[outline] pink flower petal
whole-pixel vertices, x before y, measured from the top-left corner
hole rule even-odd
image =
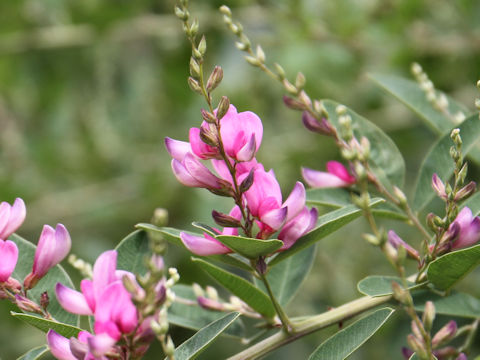
[[[255,136],[253,133],[249,140],[236,154],[236,159],[239,161],[244,162],[251,161],[254,157],[256,153],[256,148],[257,150]]]
[[[108,334],[104,333],[100,334],[87,338],[88,346],[90,351],[96,358],[101,357],[108,352],[109,352],[116,342],[117,341],[108,335]]]
[[[274,230],[278,230],[279,229],[284,225],[287,218],[287,215],[288,211],[287,207],[282,207],[284,208],[275,209],[263,215],[260,219],[261,221],[270,227]]]
[[[328,162],[327,163],[327,171],[332,174],[338,177],[347,183],[351,184],[355,183],[356,179],[350,174],[345,166],[341,163],[337,161],[330,161]]]
[[[18,249],[17,245],[13,242],[9,240],[5,241],[0,239],[0,283],[7,282],[14,270],[18,259]]]
[[[165,140],[165,145],[167,150],[173,159],[180,161],[182,161],[187,153],[192,151],[192,149],[190,143],[173,139],[166,137]]]
[[[96,311],[95,310],[96,304],[94,290],[93,282],[91,280],[87,279],[83,279],[80,283],[80,288],[88,305],[92,312]]]
[[[6,239],[19,228],[25,219],[26,215],[26,208],[24,202],[21,198],[17,198],[12,206],[5,202],[0,205],[0,239]],[[8,211],[5,210],[8,208]]]
[[[300,182],[296,182],[295,186],[289,196],[283,204],[282,206],[288,208],[287,222],[295,217],[303,210],[304,210],[306,198],[306,193],[304,185]]]
[[[181,232],[180,235],[181,240],[188,250],[197,255],[204,256],[229,253],[231,252],[231,250],[212,237],[201,237],[193,235],[183,232]]]
[[[51,353],[56,359],[61,360],[78,360],[73,355],[70,350],[70,344],[68,339],[60,335],[53,330],[49,330],[47,334],[47,343]]]
[[[203,185],[203,187],[212,188],[220,188],[218,180],[219,180],[211,171],[196,159],[191,153],[187,153],[183,162],[184,166],[188,172],[192,177]]]
[[[32,272],[36,277],[40,278],[46,274],[50,268],[53,261],[54,256],[55,252],[55,230],[48,225],[44,225],[42,232],[40,236],[39,240],[35,254]]]
[[[57,299],[61,306],[67,311],[74,314],[83,315],[94,315],[86,300],[84,295],[79,292],[69,288],[60,283],[57,283],[55,291]]]
[[[211,146],[203,142],[200,137],[200,128],[191,128],[189,132],[189,139],[192,151],[195,155],[202,159],[209,159],[218,156],[219,152],[217,148]]]
[[[194,178],[187,170],[183,164],[175,159],[173,159],[171,163],[171,166],[174,174],[178,181],[182,184],[189,187],[203,187],[203,184],[199,181]]]
[[[291,247],[299,238],[311,230],[315,226],[318,216],[318,211],[314,208],[309,211],[307,207],[305,206],[296,217],[290,221],[283,227],[278,236],[278,239],[282,240],[284,244],[280,250],[282,251],[287,249]]]
[[[93,288],[95,299],[98,307],[98,300],[107,286],[117,280],[116,278],[117,254],[116,250],[110,250],[106,251],[99,256],[96,261],[93,268]]]
[[[313,188],[317,188],[340,187],[346,187],[351,185],[351,184],[334,175],[327,172],[317,171],[312,169],[306,168],[302,168],[302,175],[307,184]]]

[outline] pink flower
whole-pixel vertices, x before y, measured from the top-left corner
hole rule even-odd
[[[0,283],[4,283],[7,282],[14,270],[18,259],[18,249],[17,245],[13,242],[9,240],[5,241],[0,239]]]
[[[186,186],[193,187],[200,187],[212,189],[220,189],[222,185],[219,178],[217,177],[206,167],[190,153],[187,153],[182,161],[180,161],[173,159],[171,164],[173,172],[179,182]]]
[[[32,288],[48,271],[63,260],[69,252],[71,247],[71,238],[66,228],[61,224],[57,224],[55,229],[47,225],[44,226],[41,234],[35,254],[32,271],[24,280],[24,286],[28,289]]]
[[[392,230],[388,231],[388,242],[396,249],[400,248],[398,247],[404,247],[406,251],[409,256],[417,260],[419,260],[419,254],[417,250],[416,250],[402,239]]]
[[[104,356],[107,352],[110,352],[115,344],[115,340],[109,337],[105,334],[93,335],[85,331],[81,331],[78,335],[78,338],[74,338],[68,339],[62,336],[53,330],[49,330],[47,334],[47,342],[49,349],[54,357],[59,360],[108,360],[108,357]]]
[[[26,215],[26,210],[24,202],[21,198],[17,198],[12,206],[6,202],[2,202],[0,205],[0,239],[6,239],[20,227],[24,220]]]
[[[224,254],[232,252],[231,250],[220,242],[210,235],[206,233],[203,234],[203,237],[189,234],[184,232],[180,232],[180,237],[183,243],[188,250],[197,255],[202,256],[206,256],[218,254]],[[229,228],[225,227],[222,232],[215,229],[219,235],[238,235],[238,229],[234,228]],[[240,210],[237,205],[230,211],[229,215],[236,219],[240,220],[242,218]]]
[[[100,334],[105,333],[115,340],[119,340],[122,334],[127,334],[133,331],[136,327],[138,323],[138,318],[137,311],[131,299],[131,295],[124,287],[122,281],[123,276],[127,276],[132,277],[134,282],[134,275],[126,271],[116,270],[117,256],[117,252],[113,250],[107,251],[100,255],[94,265],[92,280],[84,279],[81,283],[81,292],[69,288],[59,283],[56,285],[56,295],[59,302],[62,307],[69,312],[81,315],[95,315],[95,333]]]
[[[318,212],[316,208],[313,208],[310,210],[305,206],[298,215],[291,220],[283,227],[278,236],[278,239],[282,240],[284,243],[280,250],[281,251],[285,250],[289,248],[301,237],[307,233],[315,227],[318,217]]]
[[[480,217],[474,217],[471,210],[467,207],[464,207],[459,213],[454,222],[450,226],[449,230],[454,227],[459,227],[458,234],[452,245],[452,249],[459,249],[463,248],[468,247],[475,244],[480,241]]]
[[[355,177],[351,175],[344,165],[339,162],[335,161],[329,161],[327,164],[327,172],[318,171],[308,168],[302,168],[302,175],[305,180],[307,184],[314,188],[341,187],[347,187],[355,183],[356,181]]]
[[[282,196],[280,187],[277,181],[273,170],[266,172],[260,163],[254,171],[254,180],[252,185],[244,195],[247,202],[247,206],[251,214],[261,222],[259,225],[262,230],[262,238],[268,234],[270,234],[281,228],[287,222],[297,216],[304,207],[306,198],[305,189],[302,183],[297,182],[287,200],[282,205]],[[244,173],[244,177],[248,176]]]
[[[305,110],[302,114],[302,120],[304,125],[308,130],[319,133],[325,135],[331,135],[333,134],[335,129],[333,127],[330,123],[326,118],[322,118],[322,120],[320,121],[316,119],[313,115],[306,111]]]

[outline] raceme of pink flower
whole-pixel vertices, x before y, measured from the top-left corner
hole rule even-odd
[[[55,358],[59,360],[106,360],[109,358],[103,355],[110,351],[115,343],[115,340],[109,337],[105,334],[93,335],[85,331],[81,331],[78,335],[78,338],[67,339],[53,330],[49,330],[47,334],[47,343],[50,351]]]
[[[231,250],[220,242],[210,235],[206,233],[203,234],[203,237],[189,234],[185,232],[181,232],[180,237],[183,243],[188,250],[197,255],[202,256],[206,256],[218,254],[224,254],[232,252]],[[229,228],[225,227],[221,232],[215,229],[219,235],[238,235],[238,228]],[[238,220],[242,218],[240,210],[237,205],[230,211],[229,215],[233,217]]]
[[[13,242],[9,240],[5,241],[0,239],[0,283],[7,282],[14,270],[18,259],[18,249],[17,245]]]
[[[44,225],[35,253],[32,271],[24,280],[24,284],[27,289],[31,288],[52,268],[63,260],[69,252],[71,248],[71,238],[66,228],[61,224],[57,224],[56,228],[54,229],[48,225]]]
[[[475,244],[480,241],[480,217],[476,216],[474,217],[471,210],[467,207],[464,207],[459,213],[454,221],[449,227],[459,226],[459,230],[456,239],[452,244],[452,249],[459,249],[463,248],[468,247]]]
[[[134,279],[133,274],[116,269],[117,252],[113,250],[107,251],[100,255],[94,265],[92,280],[84,279],[81,283],[81,292],[68,288],[59,282],[56,287],[56,295],[59,302],[62,307],[69,312],[81,315],[95,315],[95,334],[105,333],[117,341],[123,334],[127,334],[133,331],[138,324],[138,317],[136,308],[132,302],[130,293],[124,287],[122,281],[123,276],[130,276]]]
[[[278,239],[282,240],[284,244],[280,249],[280,251],[286,250],[292,246],[299,238],[307,233],[315,227],[318,217],[318,210],[315,208],[309,209],[305,206],[298,215],[288,222],[287,222],[278,235]]]
[[[282,205],[282,196],[280,187],[277,181],[273,170],[266,172],[261,164],[258,164],[254,172],[254,180],[252,186],[245,192],[244,196],[247,202],[247,206],[251,214],[260,220],[259,226],[265,230],[262,224],[266,225],[271,229],[266,232],[272,233],[281,228],[284,224],[292,219],[299,214],[305,206],[306,196],[305,189],[302,183],[297,182],[286,201]],[[244,173],[244,177],[248,176]]]
[[[406,251],[409,256],[415,259],[419,260],[419,254],[417,250],[416,250],[402,239],[392,230],[391,229],[388,233],[388,241],[396,250],[400,247],[404,247]]]
[[[13,233],[20,227],[24,220],[26,215],[26,210],[24,202],[21,198],[17,198],[12,205],[6,202],[2,202],[0,205],[0,239],[6,240]]]
[[[343,187],[348,187],[356,182],[355,176],[351,175],[345,166],[339,162],[335,161],[328,161],[327,164],[327,172],[318,171],[308,168],[302,168],[302,175],[308,185],[314,188]]]

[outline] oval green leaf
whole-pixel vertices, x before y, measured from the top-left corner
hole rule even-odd
[[[197,333],[180,345],[174,352],[174,358],[177,360],[185,360],[194,359],[203,351],[223,332],[241,315],[237,312],[233,312],[212,323],[198,331]]]
[[[237,236],[217,235],[216,239],[225,245],[229,248],[237,253],[250,259],[255,259],[261,256],[271,254],[283,246],[283,242],[279,240],[274,239],[270,240],[262,240]]]
[[[219,319],[224,316],[224,313],[207,310],[199,306],[197,303],[196,297],[191,287],[189,286],[179,284],[172,287],[175,294],[175,301],[169,309],[168,312],[168,317],[169,323],[185,328],[194,330],[198,330]],[[241,338],[245,336],[245,328],[240,318],[221,334],[223,335],[232,337]]]
[[[432,188],[431,184],[432,174],[437,173],[440,179],[445,182],[453,174],[454,168],[454,163],[450,156],[449,150],[453,143],[450,137],[450,130],[436,142],[431,148],[424,160],[422,164],[416,181],[413,204],[413,208],[418,211],[423,210],[434,197],[435,193]],[[462,148],[463,154],[466,155],[474,148],[480,138],[480,119],[476,114],[467,118],[463,123],[458,126],[463,143]]]
[[[476,267],[480,264],[480,244],[472,247],[452,252],[442,256],[430,263],[427,269],[427,278],[437,289],[446,291],[452,288],[456,283],[462,279]]]
[[[394,276],[388,276],[375,275],[371,276],[368,276],[360,281],[357,285],[357,288],[359,292],[365,295],[374,296],[379,296],[390,295],[393,293],[392,288],[392,282],[396,282],[400,285],[402,284],[402,280],[398,277]],[[408,289],[412,289],[420,287],[425,284],[416,284],[413,282],[407,281]]]
[[[49,320],[33,315],[15,312],[11,312],[12,316],[21,320],[29,324],[46,333],[48,330],[52,329],[61,335],[67,338],[73,337],[77,337],[78,333],[83,330],[82,329],[68,324],[60,323],[56,321]]]
[[[43,345],[32,349],[23,355],[16,359],[19,360],[35,360],[40,359],[44,355],[50,351],[46,345]]]
[[[480,318],[480,300],[468,294],[454,291],[447,296],[442,296],[427,290],[422,290],[413,294],[414,303],[416,311],[424,311],[424,306],[427,301],[432,301],[435,306],[435,310],[437,314],[466,318],[470,318],[475,319]]]
[[[269,297],[262,291],[257,288],[251,283],[244,279],[238,276],[228,272],[202,259],[196,258],[191,259],[196,263],[213,278],[219,283],[250,306],[250,307],[268,318],[272,318],[275,314],[275,310]]]
[[[308,247],[359,217],[362,213],[362,210],[353,205],[349,205],[319,217],[317,227],[297,240],[289,249],[278,254],[269,262],[269,266],[273,266],[307,247]],[[383,202],[383,199],[375,198],[370,201],[370,206],[374,206]]]
[[[61,266],[58,265],[53,268],[39,281],[35,287],[28,292],[28,297],[38,303],[40,302],[41,294],[46,291],[50,301],[47,310],[56,321],[74,326],[78,326],[79,322],[79,316],[70,313],[64,310],[57,301],[55,294],[55,285],[59,282],[71,288],[75,288],[69,276]],[[19,256],[21,260],[17,264],[15,270],[12,275],[12,277],[22,282],[26,275],[30,273],[32,269],[33,261],[36,247],[30,242],[15,234],[8,238],[17,244],[19,251]]]
[[[347,112],[352,118],[352,126],[354,134],[359,140],[364,135],[369,141],[371,146],[369,163],[372,170],[383,184],[390,189],[392,184],[402,188],[405,175],[405,165],[403,157],[395,144],[383,131],[374,124],[351,110],[347,108]],[[329,119],[337,128],[339,127],[338,116],[336,112],[336,107],[340,104],[330,100],[324,100],[323,103],[329,115]]]
[[[267,274],[267,279],[277,300],[282,306],[286,306],[291,301],[311,270],[315,256],[315,244],[312,248],[308,248],[301,251],[290,257],[278,265],[270,269]],[[255,284],[265,292],[267,291],[262,281],[255,278]]]
[[[151,253],[149,245],[149,240],[146,231],[136,230],[123,239],[116,247],[118,255],[117,260],[117,268],[128,271],[139,275],[143,275],[148,271],[146,264],[147,258]]]
[[[321,344],[309,358],[309,360],[342,360],[346,358],[362,345],[372,336],[376,333],[392,314],[394,310],[390,308],[382,308],[362,318],[344,329],[341,330]]]

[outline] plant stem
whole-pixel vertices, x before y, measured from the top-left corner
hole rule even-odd
[[[354,300],[339,307],[321,314],[309,318],[305,320],[294,323],[295,333],[289,334],[282,330],[258,343],[231,357],[227,360],[248,360],[259,359],[272,351],[297,339],[319,330],[338,323],[387,302],[393,298],[390,294],[386,296],[373,297],[367,296]]]

